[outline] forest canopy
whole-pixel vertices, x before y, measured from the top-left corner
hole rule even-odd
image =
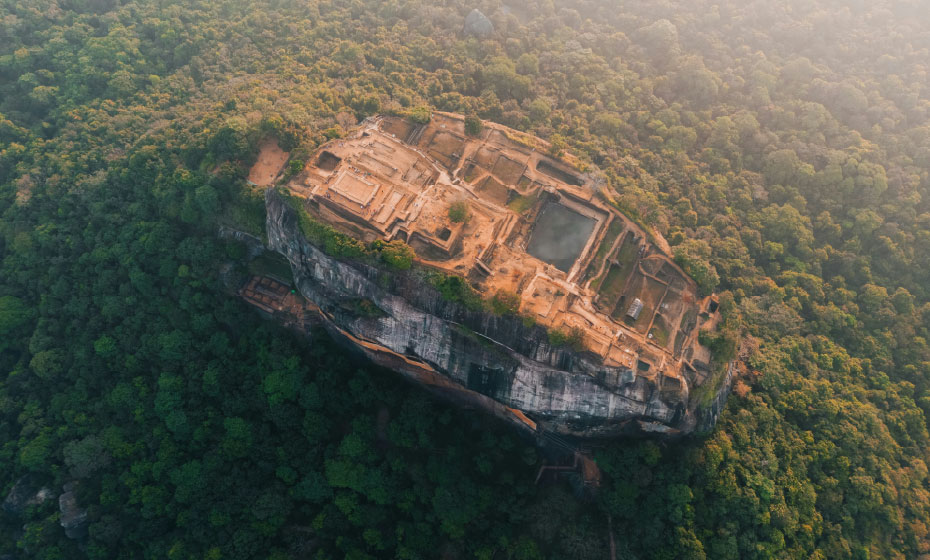
[[[930,553],[930,494],[927,421],[930,410],[930,19],[923,3],[915,1],[621,2],[602,0],[456,1],[0,0],[0,498],[7,499],[0,515],[0,555],[29,558],[607,558],[613,542],[617,558],[917,558]],[[597,494],[578,499],[571,484],[533,485],[542,456],[531,443],[478,414],[435,401],[390,373],[350,360],[321,333],[309,341],[261,319],[224,288],[224,274],[236,270],[245,249],[216,235],[220,225],[263,236],[263,202],[244,180],[261,142],[272,137],[297,160],[370,115],[389,112],[427,120],[432,109],[457,112],[540,136],[603,172],[606,194],[623,212],[667,238],[673,255],[708,292],[717,291],[731,337],[743,339],[747,369],[711,435],[677,442],[622,441],[601,445],[594,455],[605,477]],[[492,29],[466,34],[465,19],[477,7]],[[75,508],[63,508],[57,497],[67,492]]]

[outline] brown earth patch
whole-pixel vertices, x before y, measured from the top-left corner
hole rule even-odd
[[[261,146],[259,155],[255,163],[250,170],[248,180],[252,183],[258,186],[269,186],[273,184],[275,179],[280,173],[288,159],[289,153],[282,150],[275,139],[265,141]]]

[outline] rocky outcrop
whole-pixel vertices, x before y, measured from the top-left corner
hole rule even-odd
[[[66,536],[71,539],[79,539],[83,538],[87,535],[88,513],[86,509],[79,507],[77,499],[75,482],[69,482],[63,486],[64,493],[59,497],[60,521],[60,525],[64,528]]]
[[[284,255],[291,264],[297,289],[318,308],[324,325],[337,338],[375,361],[453,398],[476,404],[527,429],[584,437],[606,437],[632,432],[670,435],[694,432],[699,420],[706,424],[708,415],[689,406],[689,386],[657,375],[649,378],[629,369],[606,367],[597,355],[551,346],[545,328],[525,325],[521,318],[465,309],[463,305],[444,299],[429,280],[427,272],[417,269],[402,273],[361,262],[336,260],[305,239],[300,230],[296,213],[273,188],[266,192],[268,247]],[[358,302],[365,300],[380,312],[360,314]]]
[[[2,503],[2,509],[9,514],[19,516],[23,514],[28,507],[39,505],[54,497],[53,491],[46,487],[38,487],[33,475],[25,475],[16,482]]]
[[[264,252],[264,245],[261,239],[253,235],[224,226],[220,226],[217,233],[218,237],[222,239],[233,240],[238,242],[245,246],[247,253],[247,257],[251,259],[256,257]]]
[[[697,408],[695,433],[709,433],[714,427],[720,414],[725,409],[726,401],[730,394],[736,372],[736,362],[730,362],[724,378],[714,390],[714,392],[707,405]]]
[[[465,34],[482,38],[486,37],[492,33],[494,29],[492,23],[481,11],[476,8],[471,11],[465,19],[464,26],[464,30]]]

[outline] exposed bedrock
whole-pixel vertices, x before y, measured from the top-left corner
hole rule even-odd
[[[337,338],[375,361],[449,396],[478,405],[525,428],[583,437],[605,437],[634,432],[673,435],[711,427],[715,419],[719,399],[713,399],[714,412],[698,410],[689,405],[689,386],[684,383],[671,383],[660,376],[648,378],[626,368],[606,367],[597,355],[551,346],[545,328],[525,325],[520,318],[468,310],[462,305],[444,299],[421,270],[398,273],[359,262],[336,260],[306,240],[300,231],[297,215],[277,192],[270,188],[266,193],[268,247],[289,259],[300,294],[320,308],[324,324]],[[362,299],[373,303],[382,313],[358,313]]]

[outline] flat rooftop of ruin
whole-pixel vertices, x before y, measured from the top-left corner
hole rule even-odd
[[[436,112],[426,125],[391,116],[370,118],[347,137],[330,141],[319,148],[302,171],[287,185],[291,193],[305,200],[305,208],[314,217],[364,241],[401,239],[413,247],[421,264],[463,276],[488,296],[500,291],[519,295],[519,311],[551,329],[582,331],[584,347],[602,357],[605,365],[634,369],[642,376],[660,375],[677,380],[686,375],[691,385],[703,383],[711,353],[697,342],[699,329],[714,326],[716,306],[710,298],[699,298],[696,285],[641,228],[611,205],[572,156],[552,157],[547,142],[497,124],[485,123],[479,135],[467,135],[462,115]],[[452,221],[451,206],[468,211],[466,221]]]

